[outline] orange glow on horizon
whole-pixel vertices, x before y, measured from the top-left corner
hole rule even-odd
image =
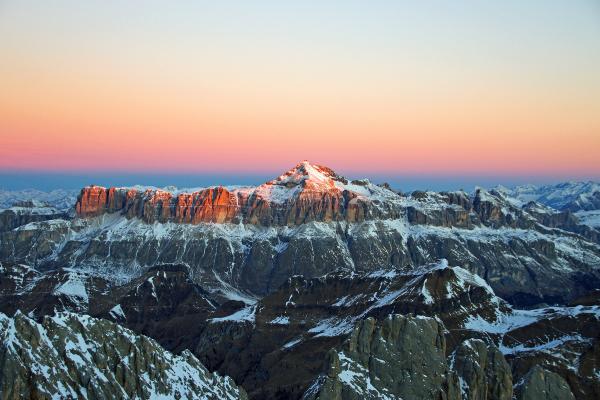
[[[53,21],[40,12],[9,2],[0,15],[0,49],[6,62],[0,63],[0,170],[90,171],[247,172],[282,170],[305,158],[339,169],[356,171],[367,177],[370,173],[474,174],[600,176],[600,57],[582,47],[573,57],[556,52],[564,43],[547,40],[546,35],[569,26],[533,26],[524,19],[523,32],[516,33],[529,47],[514,45],[515,39],[502,30],[495,42],[478,42],[469,31],[433,32],[413,43],[411,38],[422,30],[380,19],[390,10],[364,15],[363,10],[320,10],[349,18],[365,18],[372,36],[363,40],[365,32],[330,17],[315,22],[312,7],[299,16],[281,5],[272,6],[279,17],[302,18],[303,24],[292,27],[258,12],[250,17],[241,12],[239,25],[232,24],[228,10],[218,15],[215,33],[195,32],[203,26],[180,10],[175,21],[190,23],[180,32],[172,26],[156,26],[141,18],[126,22],[109,17],[122,11],[102,8],[101,20],[84,5],[71,5],[79,20],[61,12]],[[228,36],[220,26],[240,27],[241,32]],[[521,10],[518,2],[511,6],[537,17],[539,9]],[[472,16],[467,21],[491,36]],[[46,30],[25,32],[24,23]],[[386,29],[402,29],[395,36],[380,28],[383,23]],[[309,37],[314,26],[324,39]],[[431,19],[430,9],[413,12]],[[329,31],[329,25],[338,23],[340,31]],[[96,30],[85,30],[86,24],[95,24]],[[484,58],[495,50],[493,62]],[[557,11],[557,21],[565,17]],[[444,33],[454,40],[444,41]]]

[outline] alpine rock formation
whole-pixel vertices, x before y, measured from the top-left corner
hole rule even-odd
[[[367,180],[347,180],[329,168],[304,161],[275,179],[255,187],[221,186],[184,190],[134,186],[126,188],[83,187],[76,199],[67,191],[62,199],[30,193],[2,193],[1,199],[11,199],[0,212],[0,340],[0,398],[50,398],[54,392],[75,398],[147,398],[153,395],[174,398],[327,399],[592,399],[600,397],[600,208],[598,183],[582,183],[444,192],[418,191],[405,194]]]

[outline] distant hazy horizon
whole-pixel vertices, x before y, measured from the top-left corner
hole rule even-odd
[[[49,191],[57,189],[78,189],[93,184],[101,186],[129,186],[138,185],[159,187],[174,186],[180,188],[188,188],[214,186],[218,185],[229,186],[234,185],[249,186],[261,184],[276,177],[284,171],[268,173],[142,173],[121,171],[101,172],[86,172],[80,173],[36,171],[0,171],[0,190],[14,190],[35,189],[45,191]],[[394,189],[406,192],[417,190],[431,190],[438,191],[463,189],[469,191],[478,186],[489,188],[499,185],[503,185],[508,187],[525,184],[553,184],[568,181],[600,181],[599,177],[589,176],[563,177],[541,176],[482,176],[436,175],[365,174],[359,175],[355,173],[346,174],[341,171],[335,171],[350,179],[368,179],[375,183],[389,183]]]

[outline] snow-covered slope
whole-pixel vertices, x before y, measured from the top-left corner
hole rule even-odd
[[[64,211],[73,208],[76,201],[79,190],[71,190],[61,189],[53,190],[48,192],[34,189],[26,189],[24,190],[11,191],[9,190],[0,190],[0,209],[12,207],[15,203],[23,201],[35,201],[42,205],[53,207],[59,210]]]
[[[212,374],[188,351],[175,355],[164,350],[154,341],[108,321],[70,313],[61,313],[45,319],[39,324],[18,311],[12,318],[0,313],[0,393],[3,398],[81,398],[92,399],[125,398],[130,399],[171,398],[233,400],[246,398],[244,391],[238,388],[230,378]]]
[[[497,190],[506,194],[524,204],[533,201],[546,205],[558,210],[569,210],[574,211],[600,209],[600,183],[590,181],[584,182],[572,182],[563,183],[535,186],[537,185],[523,185],[512,188],[498,187]]]
[[[582,224],[595,228],[600,229],[600,208],[599,210],[579,211],[575,213],[576,216]]]

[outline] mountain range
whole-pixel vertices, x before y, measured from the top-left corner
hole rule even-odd
[[[0,324],[4,325],[0,355],[0,398],[51,397],[53,392],[74,398],[147,398],[153,395],[174,398],[325,399],[594,399],[600,397],[600,184],[587,182],[443,192],[417,191],[405,194],[367,180],[347,180],[329,168],[304,161],[275,179],[255,187],[223,186],[179,190],[148,187],[110,188],[87,186],[75,196],[69,190],[45,196],[35,192],[0,192]],[[103,372],[91,378],[83,372],[96,369]],[[116,340],[113,351],[103,344]]]

